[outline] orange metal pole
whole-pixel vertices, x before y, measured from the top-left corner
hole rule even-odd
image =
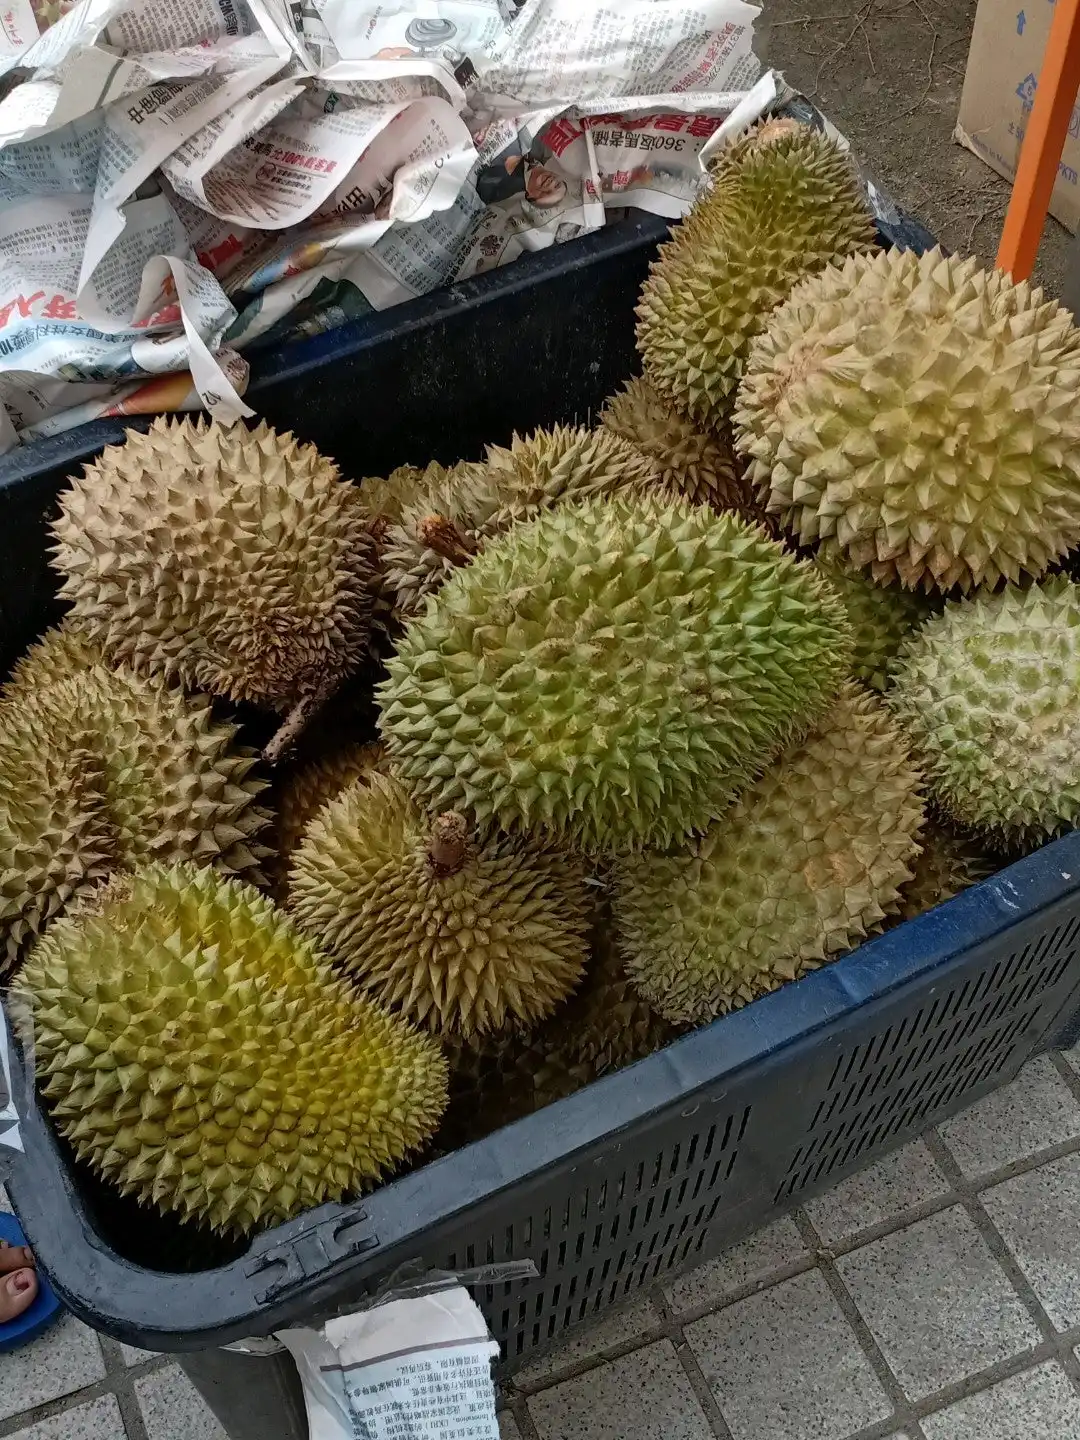
[[[1080,86],[1080,0],[1056,0],[1055,11],[1019,162],[997,256],[997,266],[1019,280],[1029,279],[1035,262],[1070,121]]]

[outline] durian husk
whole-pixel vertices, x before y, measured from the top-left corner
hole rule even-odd
[[[542,835],[592,854],[674,843],[716,818],[776,748],[824,714],[850,664],[852,635],[842,603],[818,573],[734,515],[652,495],[599,497],[564,504],[515,526],[454,575],[403,635],[377,695],[382,707],[380,725],[389,758],[421,806],[434,813],[455,808],[509,832]]]
[[[920,836],[920,853],[913,863],[913,879],[904,886],[899,916],[903,920],[911,919],[953,898],[971,886],[995,873],[1000,865],[971,839],[938,820],[930,818]]]
[[[236,727],[213,718],[208,699],[180,692],[121,665],[107,670],[78,636],[64,629],[52,632],[22,659],[0,696],[0,971],[12,968],[51,919],[115,869],[190,859],[261,882],[260,862],[269,852],[260,841],[271,815],[257,801],[266,784],[253,774],[254,753],[235,744]]]
[[[253,888],[188,864],[119,876],[54,925],[32,953],[19,982],[31,1010],[38,1083],[55,1121],[81,1158],[124,1193],[222,1232],[244,1233],[367,1189],[434,1131],[446,1102],[446,1063],[436,1046],[338,981],[313,943]]]
[[[723,153],[710,186],[654,260],[639,299],[637,341],[648,381],[699,424],[721,430],[728,421],[751,341],[796,282],[846,255],[874,244],[875,229],[849,157],[824,135],[806,126],[751,132]]]
[[[438,1139],[449,1148],[470,1142],[572,1094],[606,1074],[614,1072],[657,1051],[674,1039],[679,1030],[647,1005],[627,976],[624,963],[614,947],[610,911],[605,905],[594,926],[591,960],[583,986],[548,1020],[526,1036],[502,1032],[477,1044],[450,1043],[446,1048],[450,1064],[450,1102]]]
[[[750,488],[744,481],[729,438],[722,439],[687,418],[643,377],[635,377],[608,400],[601,414],[601,424],[632,445],[657,467],[659,484],[695,503],[711,505],[714,509],[744,511],[750,500]]]
[[[64,577],[59,596],[70,603],[69,625],[113,661],[182,682],[185,686],[287,714],[332,692],[366,652],[375,585],[374,544],[357,492],[317,450],[260,423],[249,430],[245,425],[160,417],[145,434],[131,430],[123,444],[106,448],[61,497],[52,564]]]
[[[289,878],[289,907],[298,920],[375,1001],[442,1035],[467,1040],[509,1027],[528,1028],[552,1012],[581,981],[586,965],[592,901],[582,862],[535,839],[475,835],[462,816],[449,812],[433,819],[413,805],[397,780],[374,769],[318,812],[295,855]]]
[[[328,753],[297,768],[280,786],[276,795],[276,853],[274,871],[278,887],[284,896],[288,868],[308,826],[325,804],[338,796],[355,781],[361,779],[384,763],[382,747],[374,742],[341,745]]]
[[[462,564],[468,564],[490,539],[507,531],[513,524],[562,502],[592,495],[611,495],[625,491],[645,493],[661,485],[658,469],[649,457],[610,430],[557,425],[522,438],[515,434],[509,447],[489,446],[484,464],[461,464],[436,483],[426,486],[421,496],[404,510],[400,523],[391,527],[384,552],[384,562],[399,621],[421,614],[428,600]]]
[[[770,765],[698,842],[666,854],[649,853],[626,859],[617,868],[612,902],[619,946],[629,975],[649,1005],[674,1023],[702,1023],[758,998],[848,950],[901,904],[901,890],[911,879],[924,812],[919,776],[897,726],[877,698],[848,681],[824,724]]]
[[[855,647],[852,668],[853,677],[876,691],[885,691],[889,682],[890,670],[906,638],[931,616],[939,612],[942,602],[937,598],[891,586],[879,585],[865,573],[818,557],[818,567],[843,601],[855,633]]]
[[[1024,590],[1014,587],[949,603],[904,644],[887,698],[926,776],[928,794],[946,818],[987,845],[1005,850],[1027,849],[1080,822],[1080,586],[1062,577],[1051,577]]]
[[[971,590],[1040,575],[1080,539],[1080,335],[1069,312],[1028,284],[935,249],[921,256],[898,250],[852,257],[797,286],[753,344],[735,415],[736,447],[751,463],[750,475],[761,499],[801,544],[821,544],[823,554],[866,571],[878,582],[929,591]]]

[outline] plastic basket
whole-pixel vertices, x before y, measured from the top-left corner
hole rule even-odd
[[[101,1188],[71,1158],[18,1075],[26,1154],[2,1161],[17,1214],[59,1294],[80,1318],[130,1344],[155,1350],[200,1351],[353,1308],[407,1261],[444,1271],[532,1258],[538,1276],[476,1291],[510,1369],[641,1288],[708,1257],[1004,1082],[1074,1015],[1080,990],[1080,833],[1062,839],[918,920],[899,926],[842,959],[554,1106],[406,1176],[351,1205],[324,1207],[260,1235],[246,1248],[201,1251],[202,1270],[188,1274],[181,1230]],[[454,460],[537,424],[587,418],[634,368],[632,305],[664,225],[640,218],[264,359],[250,392],[265,418],[321,445],[353,476],[383,472],[403,461]],[[7,660],[52,619],[54,581],[45,564],[46,525],[56,496],[74,465],[121,435],[121,426],[99,423],[0,459],[0,607]],[[185,1361],[235,1437],[303,1435],[288,1376],[277,1362],[218,1352]],[[268,1394],[281,1428],[266,1429]]]

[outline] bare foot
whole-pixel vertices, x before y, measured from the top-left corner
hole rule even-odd
[[[33,1254],[28,1247],[13,1247],[4,1242],[0,1242],[0,1324],[10,1323],[26,1311],[36,1298],[38,1287]]]

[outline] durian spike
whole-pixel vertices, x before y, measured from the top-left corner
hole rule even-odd
[[[417,537],[421,544],[455,565],[467,564],[476,552],[476,542],[471,538],[447,516],[432,514],[423,518],[417,526]]]

